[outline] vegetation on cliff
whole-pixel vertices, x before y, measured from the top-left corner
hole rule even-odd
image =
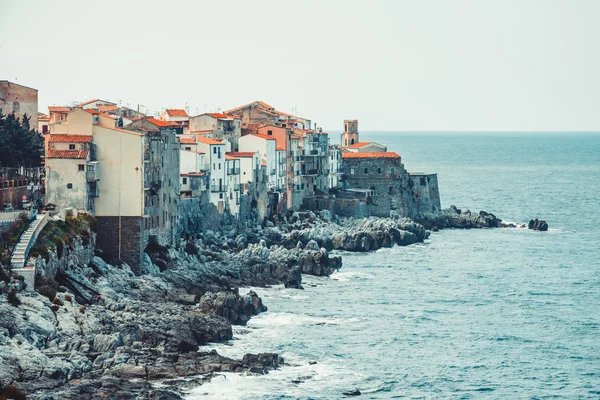
[[[96,232],[97,223],[93,216],[87,214],[83,214],[78,216],[67,216],[64,221],[60,220],[54,221],[49,221],[40,234],[40,235],[30,252],[31,257],[41,256],[48,260],[49,249],[56,250],[58,257],[62,257],[65,246],[69,246],[75,237],[80,237],[85,245],[89,244],[90,236],[90,232]]]

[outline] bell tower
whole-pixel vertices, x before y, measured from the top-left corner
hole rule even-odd
[[[344,128],[341,139],[341,145],[342,149],[352,145],[359,142],[358,121],[356,120],[344,120]]]

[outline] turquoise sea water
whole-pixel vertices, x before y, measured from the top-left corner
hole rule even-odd
[[[225,374],[194,390],[188,398],[267,399],[343,399],[342,392],[358,388],[363,394],[360,398],[478,399],[515,398],[600,398],[600,134],[448,134],[364,133],[360,139],[387,143],[390,151],[398,151],[409,171],[438,171],[442,205],[490,211],[507,221],[525,222],[534,217],[547,219],[551,231],[542,233],[525,229],[447,230],[434,234],[423,244],[382,250],[368,254],[343,253],[344,267],[330,278],[304,277],[305,291],[281,288],[255,289],[269,307],[269,311],[251,320],[247,327],[235,327],[236,339],[232,343],[209,346],[226,355],[239,357],[247,352],[270,351],[282,353],[289,365],[264,376]]]

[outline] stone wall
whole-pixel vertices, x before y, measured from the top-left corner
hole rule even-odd
[[[120,261],[127,263],[131,268],[134,273],[139,274],[141,270],[145,245],[143,238],[144,234],[144,221],[142,217],[128,216],[124,216],[120,217],[116,216],[101,216],[96,217],[98,225],[97,240],[97,245],[98,249],[102,250],[102,257],[112,263],[116,264]]]
[[[369,189],[374,191],[369,207],[371,216],[385,217],[389,216],[391,211],[396,212],[403,216],[409,216],[412,212],[412,203],[407,201],[409,191],[408,186],[408,177],[400,158],[345,158],[342,164],[342,168],[344,172],[344,186],[347,188],[356,188]]]
[[[38,119],[37,115],[38,111],[38,90],[4,80],[0,80],[0,109],[4,115],[14,112],[16,116],[20,118],[25,114],[29,117],[31,117],[30,124],[30,128],[37,130],[38,126]]]
[[[414,204],[414,209],[412,215],[419,213],[423,213],[436,212],[441,210],[441,206],[437,176],[437,174],[415,173],[409,173],[412,196]]]

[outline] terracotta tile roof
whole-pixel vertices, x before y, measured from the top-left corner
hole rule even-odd
[[[219,145],[224,144],[220,141],[215,139],[209,138],[202,136],[196,136],[197,141],[203,143],[211,145]]]
[[[104,112],[115,110],[117,110],[118,107],[115,105],[98,105],[97,108],[99,111]]]
[[[284,151],[286,150],[285,147],[280,146],[276,146],[276,150],[279,151]]]
[[[183,109],[165,109],[166,113],[170,116],[179,117],[186,117],[188,116],[187,112]]]
[[[66,106],[48,106],[49,113],[50,112],[67,112],[71,111],[71,108]]]
[[[345,152],[343,153],[342,154],[342,158],[401,158],[397,153],[393,152],[367,152],[359,153],[349,152]]]
[[[195,138],[191,137],[180,137],[180,143],[185,144],[197,144],[197,142]]]
[[[88,154],[88,150],[48,150],[46,154],[46,158],[52,158],[73,159],[86,159]]]
[[[233,157],[240,158],[250,158],[252,157],[257,153],[253,152],[227,152],[226,155],[229,155]]]
[[[49,142],[52,143],[89,143],[92,139],[92,135],[72,135],[54,134],[50,134],[49,137]]]
[[[95,115],[99,115],[100,113],[99,111],[92,109],[85,109],[83,110],[91,114]]]
[[[226,119],[224,118],[231,119],[236,118],[236,117],[223,113],[207,113],[214,118],[221,119]]]
[[[274,137],[262,134],[259,134],[258,133],[250,135],[253,136],[268,140],[277,140]]]
[[[152,117],[149,117],[145,118],[147,121],[157,126],[163,127],[167,127],[171,126],[171,123],[167,121],[163,121],[156,119]]]
[[[348,146],[348,148],[355,149],[357,149],[369,144],[371,144],[371,142],[358,142],[352,145]]]
[[[226,153],[225,158],[227,160],[234,160],[238,159],[237,157],[233,156],[228,153]]]

